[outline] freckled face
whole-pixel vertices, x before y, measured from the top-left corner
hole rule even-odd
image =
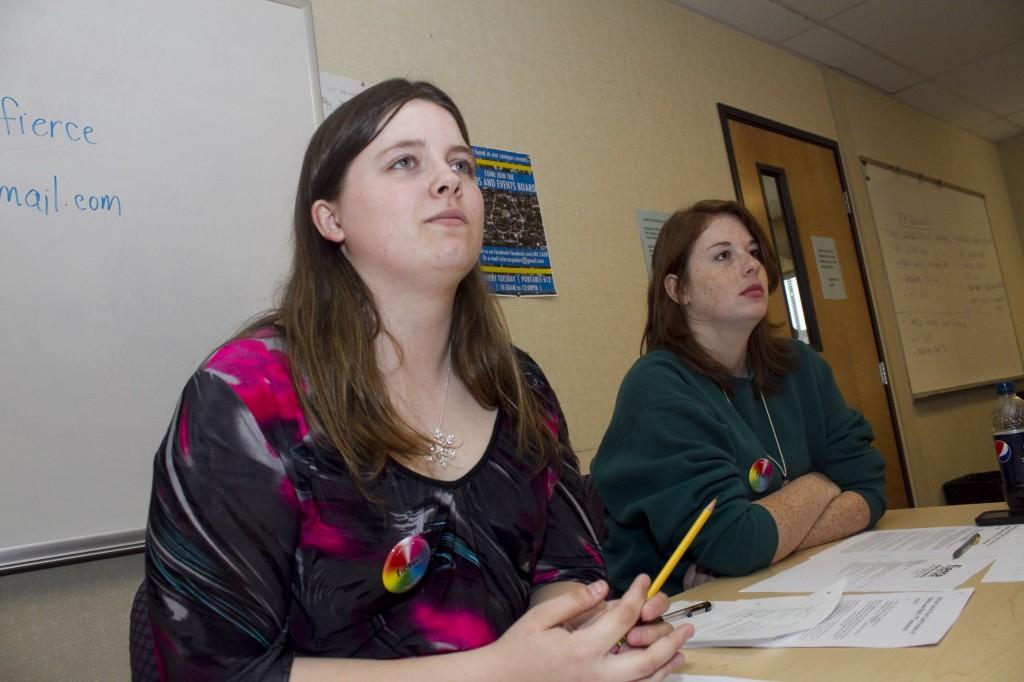
[[[483,198],[475,180],[475,160],[452,114],[436,104],[415,99],[403,105],[375,139],[352,162],[343,179],[339,200],[330,203],[337,217],[347,257],[371,289],[376,280],[447,283],[460,281],[476,264],[481,249],[483,230]]]
[[[722,331],[738,329],[749,333],[768,312],[768,276],[761,262],[760,249],[747,228],[736,217],[727,214],[714,217],[695,243],[687,264],[686,280],[679,293],[679,299],[691,328],[708,327]]]

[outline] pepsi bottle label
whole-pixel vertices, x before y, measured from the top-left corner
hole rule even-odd
[[[1005,498],[1010,509],[1019,510],[1024,510],[1024,431],[996,433],[993,437],[995,452],[1002,477]]]

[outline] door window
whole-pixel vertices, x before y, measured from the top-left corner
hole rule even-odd
[[[766,212],[769,219],[769,229],[778,259],[781,281],[791,329],[794,337],[810,345],[819,351],[823,350],[801,250],[786,183],[785,170],[758,164],[758,168]]]

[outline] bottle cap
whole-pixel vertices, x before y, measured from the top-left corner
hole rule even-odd
[[[1015,385],[1013,381],[1003,381],[998,383],[996,387],[998,395],[1009,395],[1015,393]]]

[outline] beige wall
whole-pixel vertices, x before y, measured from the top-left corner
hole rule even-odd
[[[917,401],[911,399],[906,367],[901,350],[895,314],[883,264],[859,156],[873,158],[983,193],[1019,340],[1024,338],[1024,272],[1021,246],[996,145],[923,114],[835,72],[827,71],[825,75],[835,114],[865,260],[897,406],[911,485],[918,506],[942,504],[941,483],[964,473],[996,469],[990,442],[990,411],[995,401],[993,387],[983,387]]]
[[[1024,241],[1024,133],[1000,142],[997,146],[1018,230],[1018,233]]]
[[[863,154],[985,193],[1018,328],[1024,321],[1024,281],[1012,255],[1020,253],[996,145],[929,117],[834,72],[811,64],[663,1],[598,0],[457,3],[393,1],[373,3],[314,2],[321,69],[373,81],[396,75],[435,80],[450,92],[465,112],[475,143],[531,153],[560,296],[549,300],[506,300],[504,306],[516,341],[540,361],[560,395],[576,446],[586,465],[600,440],[612,408],[619,380],[638,353],[646,281],[634,217],[635,208],[669,211],[706,196],[734,196],[716,105],[718,101],[838,141],[845,159],[887,358],[894,369],[894,390],[913,489],[919,504],[942,504],[941,482],[970,471],[993,469],[987,430],[990,390],[980,389],[915,403],[909,397],[908,383],[862,175],[855,160]]]
[[[860,85],[661,0],[459,0],[313,0],[321,69],[373,81],[396,75],[434,80],[450,92],[465,112],[475,143],[531,153],[560,296],[546,300],[508,300],[504,304],[516,341],[536,357],[548,373],[564,405],[577,449],[588,462],[610,416],[618,382],[638,353],[646,279],[634,214],[636,208],[669,211],[703,197],[734,197],[716,105],[721,102],[840,142],[846,162],[873,292],[893,377],[918,503],[938,504],[940,482],[964,472],[993,468],[986,427],[991,391],[968,391],[915,404],[910,399],[867,197],[855,158],[866,155],[985,192],[1020,336],[1024,322],[1024,273],[1019,266],[1021,251],[995,146],[907,108]],[[0,577],[0,679],[127,679],[127,610],[142,573],[140,556]]]
[[[465,114],[474,143],[530,153],[533,161],[559,296],[549,300],[506,300],[504,307],[517,343],[536,357],[549,376],[564,405],[576,450],[588,462],[609,420],[619,381],[638,354],[647,279],[635,219],[636,208],[670,211],[704,197],[734,197],[716,104],[721,101],[832,138],[836,133],[820,69],[661,0],[632,1],[604,0],[493,2],[391,0],[371,3],[314,2],[320,69],[375,82],[396,75],[433,80],[448,90]]]

